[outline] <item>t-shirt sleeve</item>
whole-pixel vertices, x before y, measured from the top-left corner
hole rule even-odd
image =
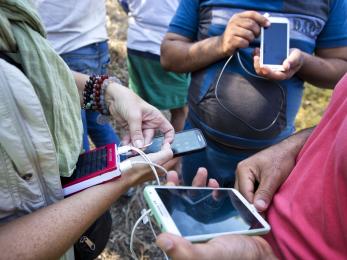
[[[329,17],[325,26],[322,31],[317,40],[317,48],[331,48],[347,46],[347,21],[346,17],[347,11],[347,1],[343,0],[335,0],[331,2],[331,8],[329,13]]]
[[[192,40],[196,39],[198,29],[199,9],[199,0],[181,0],[181,1],[174,17],[173,17],[169,26],[168,32],[179,34]]]

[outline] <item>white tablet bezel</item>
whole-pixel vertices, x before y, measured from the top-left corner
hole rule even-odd
[[[170,215],[165,206],[161,200],[155,189],[155,188],[168,189],[212,189],[207,187],[201,188],[203,187],[169,186],[147,186],[144,191],[145,199],[149,206],[156,220],[160,227],[161,231],[170,233],[182,236],[176,225]],[[236,190],[232,188],[219,188],[219,190],[228,190],[232,191],[249,210],[254,216],[263,226],[263,228],[249,230],[229,232],[209,234],[204,235],[188,236],[184,237],[193,242],[206,241],[215,237],[218,236],[230,234],[257,235],[265,234],[270,231],[270,225],[262,218],[253,205],[252,205]]]
[[[260,66],[263,67],[267,67],[273,70],[282,71],[284,71],[283,64],[279,65],[280,64],[264,64],[264,27],[261,27],[261,34],[260,53]],[[287,26],[287,40],[286,38],[287,47],[286,51],[287,53],[286,55],[288,58],[289,54],[289,50],[290,30],[290,23],[288,19],[284,17],[268,17],[268,19],[272,25],[273,24],[275,23],[286,24]]]

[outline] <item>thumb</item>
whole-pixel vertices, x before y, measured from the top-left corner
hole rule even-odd
[[[259,186],[256,191],[254,197],[253,203],[256,208],[259,212],[262,212],[266,210],[271,202],[273,197],[275,193],[278,188],[279,184],[274,180],[273,176],[269,176],[268,178],[265,178],[261,180]]]
[[[195,259],[193,256],[193,247],[192,243],[185,239],[181,237],[167,233],[162,233],[164,234],[161,234],[157,237],[156,244],[167,254],[173,259],[179,260],[182,259]]]

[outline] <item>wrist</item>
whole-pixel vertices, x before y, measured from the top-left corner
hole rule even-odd
[[[234,50],[230,50],[230,48],[227,48],[224,43],[224,34],[221,35],[216,37],[217,43],[217,49],[216,47],[218,58],[221,59],[227,57],[234,54]]]
[[[304,145],[306,141],[312,132],[314,128],[309,128],[296,133],[281,142],[282,143],[285,145],[285,150],[289,152],[295,159]]]

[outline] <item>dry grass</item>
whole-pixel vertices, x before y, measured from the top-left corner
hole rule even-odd
[[[131,230],[133,226],[140,214],[141,209],[145,206],[142,195],[142,189],[138,188],[134,196],[130,198],[123,197],[114,204],[111,209],[113,220],[113,229],[107,247],[98,259],[131,259],[131,255],[129,249],[129,242]],[[118,5],[117,0],[106,0],[108,11],[108,18],[107,23],[110,39],[109,43],[112,61],[110,66],[111,74],[117,75],[125,85],[127,85],[126,52],[126,40],[127,18],[125,14]],[[303,103],[297,118],[297,128],[300,129],[315,125],[319,120],[323,113],[331,94],[331,91],[318,89],[311,86],[306,86]],[[134,247],[139,259],[163,259],[162,254],[158,248],[154,246],[154,241],[153,236],[148,226],[140,225],[136,233],[136,237]]]

